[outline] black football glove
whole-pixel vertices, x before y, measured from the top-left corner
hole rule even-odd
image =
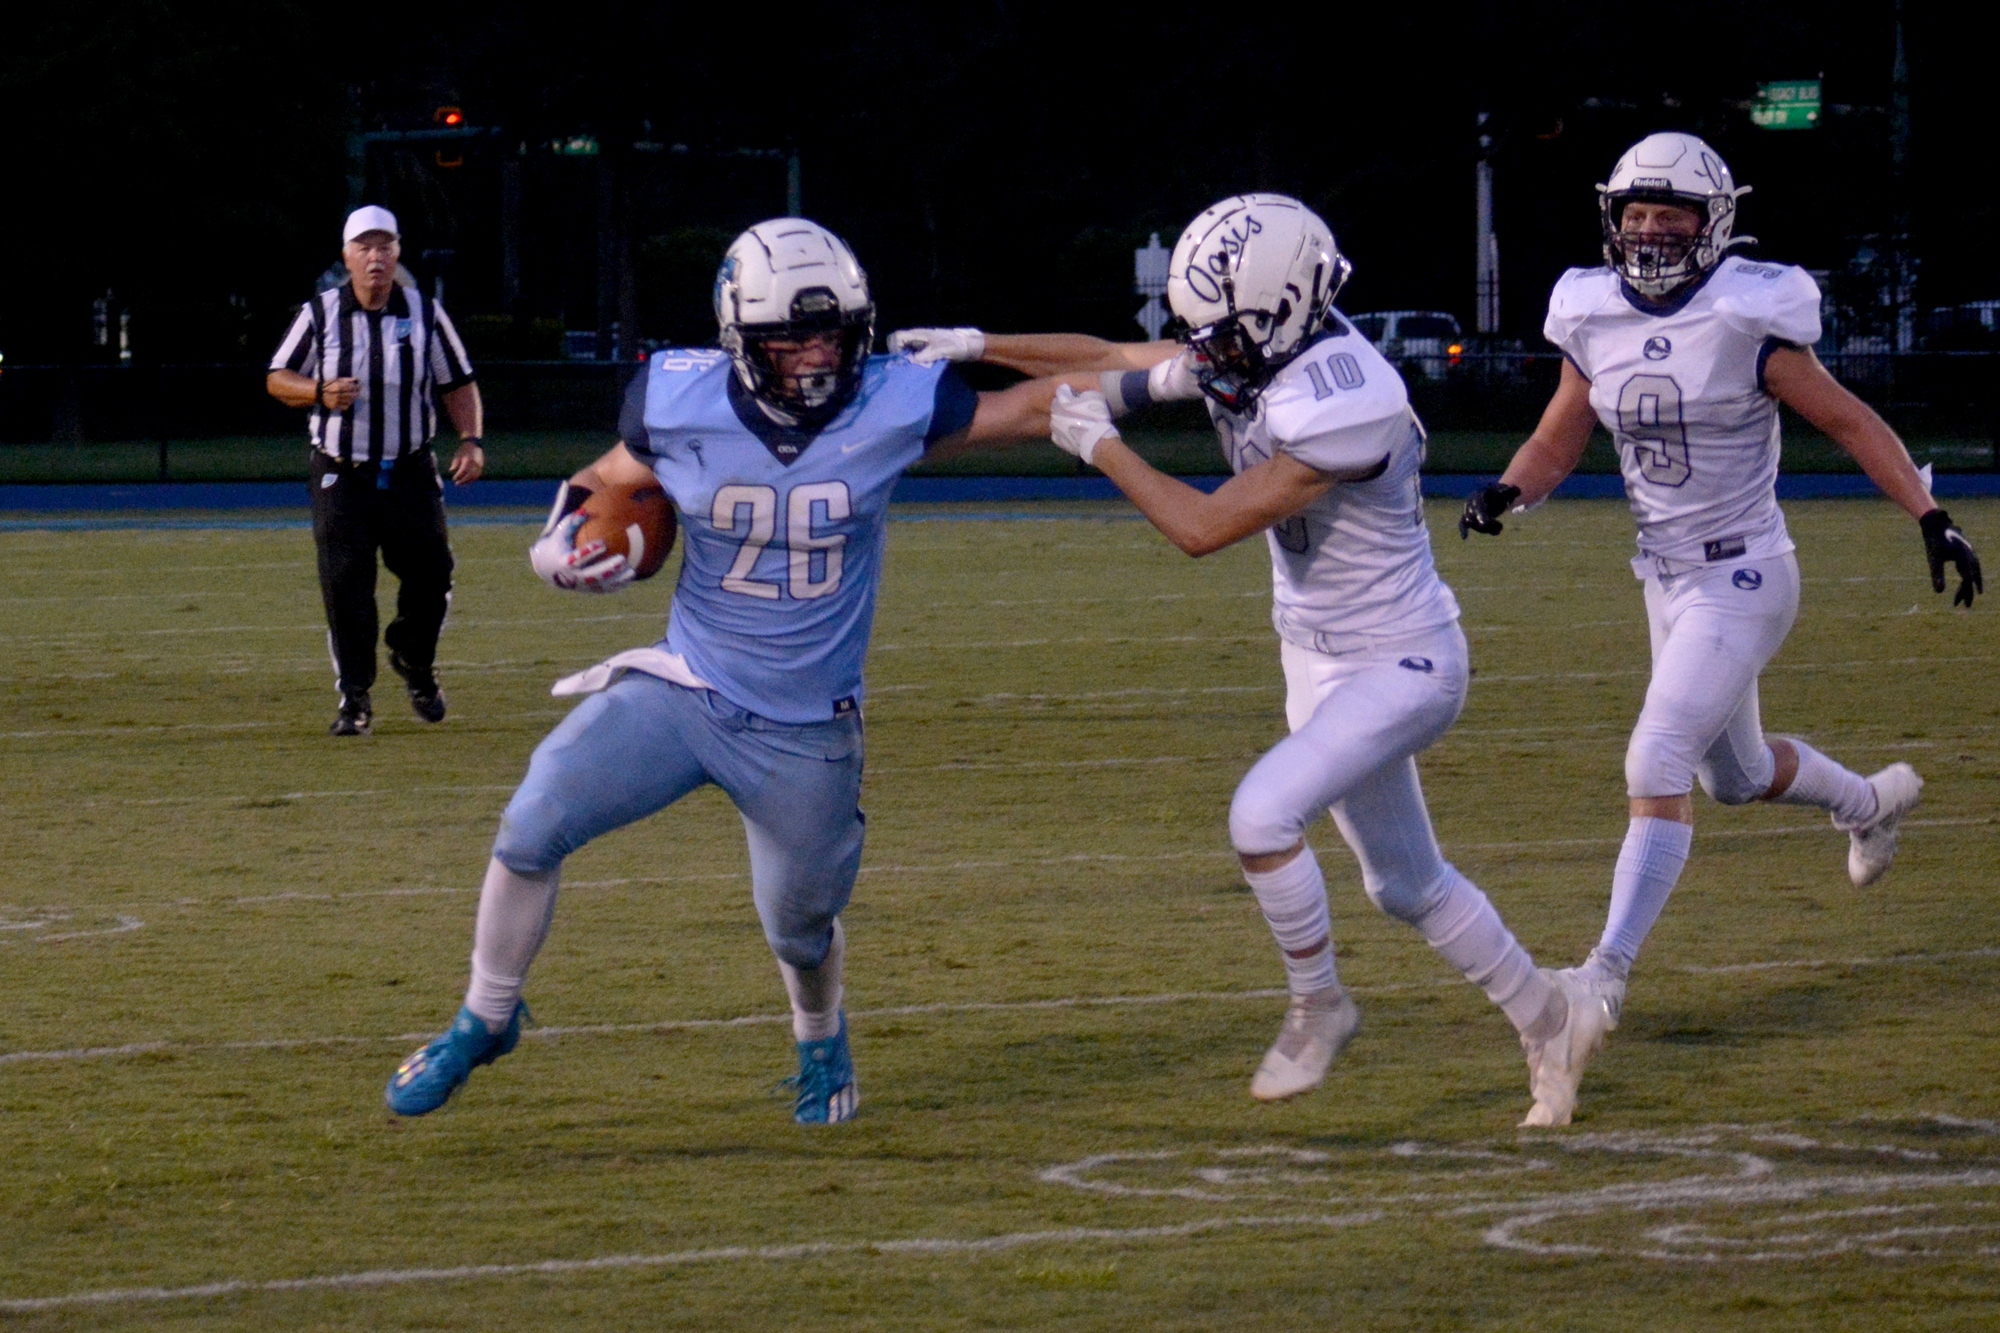
[[[1935,508],[1923,515],[1919,521],[1924,541],[1934,592],[1943,593],[1945,586],[1945,565],[1949,563],[1955,566],[1960,582],[1953,599],[1953,604],[1971,607],[1976,594],[1983,593],[1983,580],[1980,562],[1973,549],[1943,509]]]
[[[1504,527],[1500,516],[1508,512],[1521,495],[1520,487],[1496,482],[1489,484],[1469,497],[1458,524],[1462,540],[1466,539],[1472,529],[1486,535],[1499,535]]]

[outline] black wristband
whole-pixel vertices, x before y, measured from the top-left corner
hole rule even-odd
[[[483,437],[478,435],[467,436],[461,437],[460,442],[461,447],[468,446],[483,447],[482,443]]]

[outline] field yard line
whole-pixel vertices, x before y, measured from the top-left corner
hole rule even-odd
[[[1167,992],[1148,995],[1074,996],[1034,1000],[941,1002],[849,1010],[848,1018],[861,1021],[956,1014],[1038,1012],[1096,1008],[1145,1007],[1189,1003],[1267,1002],[1287,997],[1284,988],[1242,991]],[[51,1063],[168,1053],[193,1055],[211,1052],[279,1051],[313,1047],[398,1045],[429,1040],[435,1033],[422,1032],[385,1036],[325,1036],[208,1043],[187,1043],[159,1040],[111,1046],[0,1053],[0,1064]],[[2000,946],[1933,954],[1906,954],[1829,959],[1778,960],[1726,965],[1678,964],[1673,970],[1690,975],[1736,975],[1783,969],[1858,968],[1934,966],[1953,962],[2000,958]],[[635,1035],[648,1033],[719,1031],[790,1024],[790,1013],[767,1013],[724,1018],[526,1028],[522,1036],[544,1040],[572,1037]],[[1412,982],[1348,986],[1351,993],[1367,996],[1455,988],[1466,983],[1456,976]]]
[[[1838,967],[1903,966],[1972,959],[2000,957],[2000,948],[1991,947],[1941,954],[1910,954],[1840,959],[1816,959],[1782,960],[1724,965],[1680,965],[1677,970],[1696,975],[1735,975],[1777,970]]]
[[[0,740],[62,738],[98,735],[127,735],[176,731],[237,731],[295,725],[273,721],[218,723],[139,724],[125,726],[111,726],[12,732],[0,733]]]
[[[325,623],[299,625],[245,625],[167,628],[136,630],[124,627],[71,632],[59,635],[0,635],[0,643],[45,646],[111,637],[201,635],[229,633],[326,633]],[[561,626],[636,620],[661,620],[666,613],[663,608],[646,612],[588,616],[568,616],[505,620],[457,618],[450,622],[453,628],[504,628]]]
[[[199,597],[216,598],[243,598],[252,595],[246,591],[228,591],[212,589],[189,591],[165,591],[141,594],[61,595],[0,597],[0,604],[59,602],[68,604],[143,600],[154,601]]]
[[[1875,667],[1904,667],[1937,664],[1985,663],[2000,660],[1992,655],[1967,655],[1963,656],[1933,656],[1898,659],[1859,659],[1835,662],[1806,662],[1770,664],[1763,669],[1766,674],[1784,671],[1842,670]],[[1649,675],[1651,668],[1647,666],[1616,670],[1498,675],[1474,672],[1470,680],[1474,686],[1484,683],[1519,683],[1549,680],[1587,680]]]
[[[1218,1217],[1171,1225],[1127,1228],[1062,1228],[973,1238],[919,1237],[877,1240],[808,1242],[767,1246],[725,1246],[648,1255],[612,1255],[593,1258],[435,1268],[389,1269],[266,1281],[239,1279],[179,1288],[117,1288],[47,1297],[0,1300],[0,1311],[27,1313],[68,1307],[118,1305],[229,1296],[310,1291],[370,1289],[421,1283],[453,1282],[525,1276],[552,1276],[718,1263],[775,1262],[853,1255],[872,1257],[910,1255],[936,1256],[996,1253],[1036,1246],[1102,1243],[1117,1244],[1180,1239],[1216,1232],[1307,1228],[1325,1230],[1372,1224],[1384,1217],[1381,1209],[1340,1215],[1315,1214],[1263,1217]]]

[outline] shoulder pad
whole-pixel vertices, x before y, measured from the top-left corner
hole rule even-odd
[[[1772,338],[1808,347],[1818,341],[1821,335],[1819,287],[1809,273],[1793,265],[1757,262],[1733,256],[1724,260],[1707,293],[1718,316],[1734,330],[1758,340]]]
[[[1321,342],[1283,367],[1262,397],[1262,407],[1271,437],[1279,442],[1304,439],[1400,415],[1408,410],[1408,391],[1399,373],[1365,340],[1338,339]]]
[[[674,374],[699,373],[711,370],[717,365],[728,360],[728,353],[712,348],[696,349],[666,349],[655,353],[652,358],[652,367],[655,372]]]
[[[1618,295],[1618,278],[1609,268],[1601,266],[1593,268],[1573,268],[1566,271],[1552,290],[1543,332],[1549,342],[1567,351],[1570,339],[1580,325]]]

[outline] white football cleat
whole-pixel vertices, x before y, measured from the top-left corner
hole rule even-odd
[[[1562,1029],[1545,1041],[1535,1042],[1523,1035],[1522,1045],[1527,1061],[1534,1104],[1519,1127],[1544,1127],[1570,1124],[1583,1071],[1604,1044],[1606,1035],[1615,1024],[1608,1003],[1562,973],[1541,969],[1541,974],[1560,989],[1568,1005]]]
[[[1919,801],[1923,780],[1908,763],[1896,763],[1866,778],[1878,798],[1878,812],[1871,823],[1850,830],[1849,875],[1855,887],[1866,887],[1880,878],[1890,867],[1896,854],[1900,822]]]
[[[1618,975],[1600,959],[1598,950],[1594,949],[1584,963],[1574,968],[1562,969],[1554,975],[1565,979],[1588,995],[1603,1001],[1610,1018],[1609,1030],[1615,1030],[1622,1012],[1622,1006],[1627,984],[1626,978]]]
[[[1312,1090],[1322,1082],[1329,1068],[1353,1037],[1361,1024],[1358,1008],[1342,987],[1336,987],[1292,998],[1278,1038],[1265,1055],[1251,1082],[1251,1095],[1262,1102],[1284,1100]]]

